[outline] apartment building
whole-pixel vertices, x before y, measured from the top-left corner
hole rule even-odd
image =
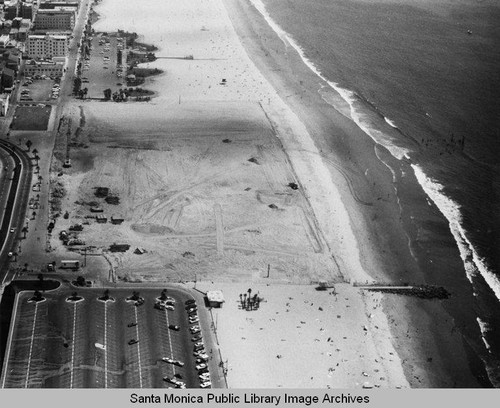
[[[65,57],[68,51],[69,39],[67,35],[28,35],[28,38],[26,42],[25,53],[31,58],[40,59],[44,59],[56,57]]]
[[[74,27],[75,21],[75,15],[76,13],[75,8],[69,7],[70,8],[62,7],[52,9],[39,9],[36,14],[34,22],[35,30],[39,31],[44,30],[67,30],[72,31]]]

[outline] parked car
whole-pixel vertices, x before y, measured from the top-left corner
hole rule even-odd
[[[131,345],[138,343],[139,341],[135,339],[132,339],[128,341],[128,344]]]
[[[176,331],[179,331],[180,329],[181,328],[177,325],[170,324],[169,327],[169,329]]]

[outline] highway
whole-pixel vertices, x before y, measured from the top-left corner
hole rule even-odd
[[[30,160],[20,148],[4,140],[0,139],[0,148],[2,153],[1,157],[8,163],[2,176],[2,194],[0,198],[0,203],[2,206],[0,230],[0,282],[3,285],[9,282],[11,278],[9,275],[9,261],[8,252],[15,252],[14,246],[17,237],[21,237],[21,232],[24,222],[31,178],[31,164]],[[10,233],[10,228],[15,228],[14,233]]]

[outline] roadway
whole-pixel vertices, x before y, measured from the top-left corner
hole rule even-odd
[[[0,202],[3,210],[1,215],[0,234],[0,282],[3,286],[13,278],[9,273],[9,265],[10,259],[8,252],[16,252],[15,246],[15,242],[20,236],[26,212],[26,207],[30,189],[31,175],[31,161],[23,151],[18,147],[4,140],[0,139],[0,149],[2,152],[1,157],[5,163],[2,172],[2,194],[0,197]],[[14,233],[10,233],[10,228],[15,228]]]

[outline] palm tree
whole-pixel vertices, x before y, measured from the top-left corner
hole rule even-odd
[[[26,143],[26,145],[28,149],[29,152],[32,145],[32,142],[29,140],[27,140]]]
[[[38,279],[40,287],[44,288],[43,287],[43,284],[44,278],[43,274],[39,273],[41,274],[38,274]],[[27,265],[26,263],[25,265]]]
[[[167,299],[167,289],[163,289],[161,293],[160,299],[164,301],[165,300]]]
[[[40,301],[42,299],[41,292],[37,290],[35,290],[34,295],[34,300],[36,301]]]

